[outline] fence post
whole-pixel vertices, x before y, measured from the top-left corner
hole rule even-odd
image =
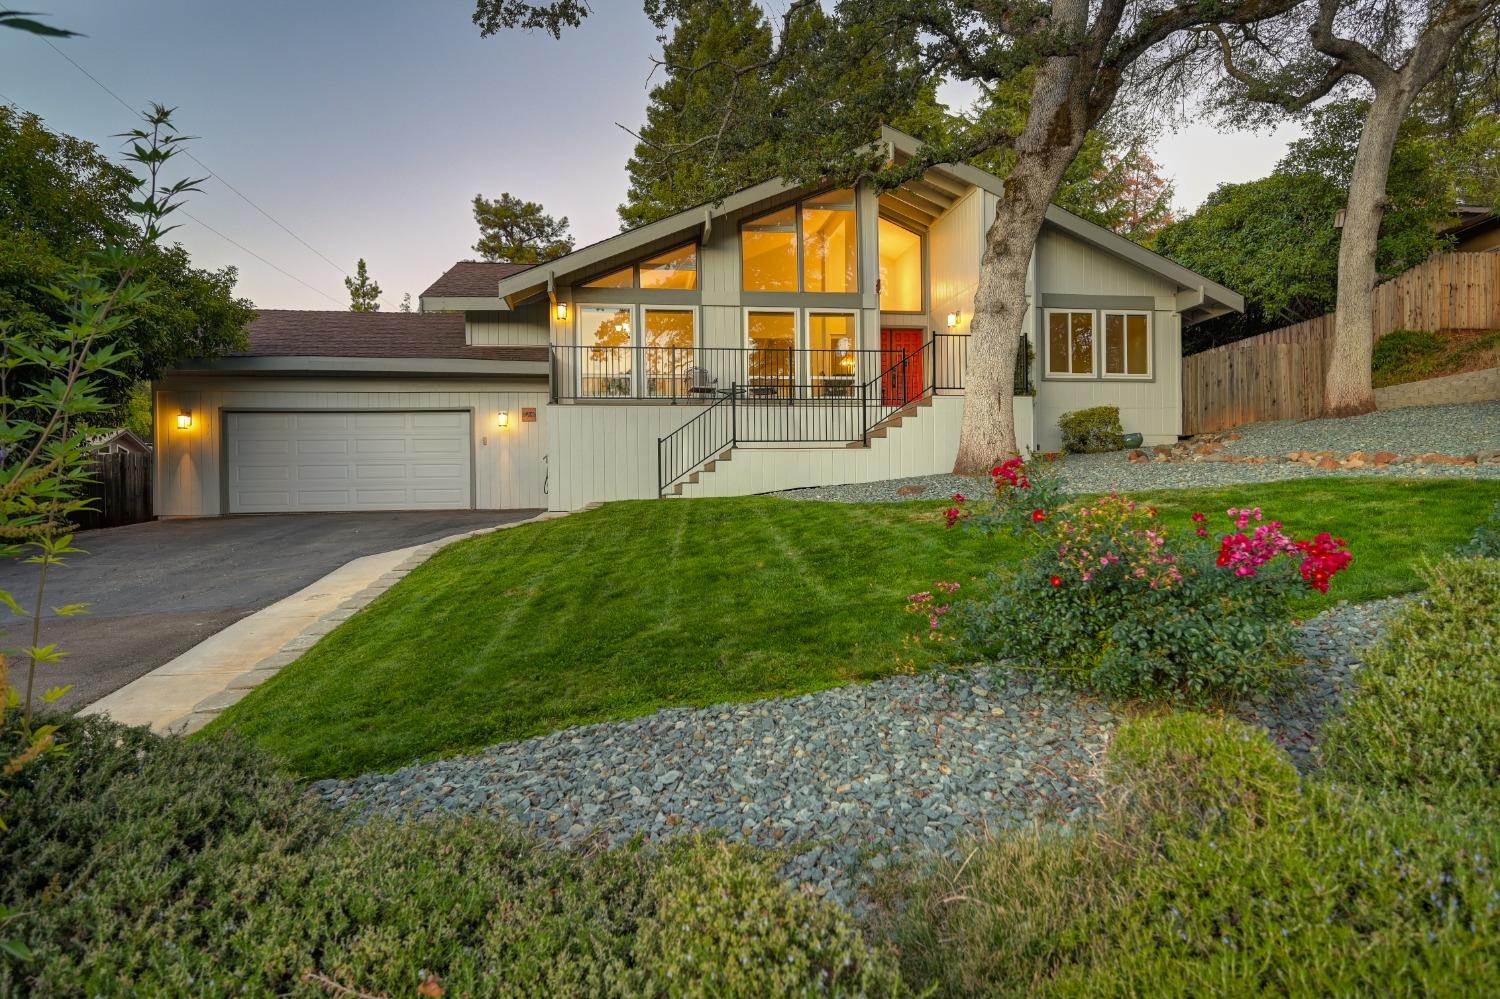
[[[737,413],[738,383],[732,381],[731,386],[730,408],[731,430],[729,445],[732,447],[737,444]]]
[[[860,411],[860,423],[862,430],[862,444],[864,448],[869,448],[869,424],[868,399],[869,381],[862,381],[860,388],[860,398],[861,402]]]

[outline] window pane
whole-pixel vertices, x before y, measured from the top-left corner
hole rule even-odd
[[[1114,313],[1106,313],[1104,317],[1104,346],[1105,350],[1104,369],[1106,374],[1125,374],[1125,316]]]
[[[747,329],[750,349],[747,361],[748,377],[752,391],[783,386],[791,382],[795,367],[793,352],[796,334],[796,314],[790,313],[751,311],[748,316]]]
[[[691,311],[652,309],[643,309],[643,330],[646,372],[646,392],[649,397],[671,397],[688,395],[688,370],[695,364],[694,335],[694,315]]]
[[[795,209],[787,208],[745,224],[741,231],[742,271],[743,290],[750,291],[797,292]]]
[[[844,293],[857,291],[857,241],[853,190],[838,190],[807,201],[802,205],[804,292]]]
[[[580,395],[598,397],[631,395],[633,360],[631,349],[631,309],[615,307],[583,306],[579,310],[578,329],[579,345],[591,349],[580,350]]]
[[[658,288],[691,290],[697,288],[697,248],[695,244],[690,244],[643,261],[640,266],[640,287],[644,289]]]
[[[1069,355],[1068,313],[1050,313],[1048,319],[1048,337],[1047,360],[1049,373],[1067,374],[1069,369],[1068,364]]]
[[[631,267],[626,267],[587,282],[581,286],[585,288],[630,288],[634,287],[633,271]]]
[[[1133,315],[1126,317],[1127,363],[1127,374],[1143,376],[1149,374],[1149,353],[1150,349],[1148,328],[1148,317],[1144,315]]]
[[[811,313],[808,319],[809,366],[812,384],[817,394],[827,396],[852,396],[855,377],[856,316],[847,314],[827,314]]]
[[[878,237],[880,268],[880,307],[882,311],[905,312],[920,312],[922,308],[922,277],[921,236],[893,222],[881,218],[878,222]]]
[[[1092,374],[1094,370],[1093,357],[1093,314],[1089,312],[1070,313],[1072,374]]]

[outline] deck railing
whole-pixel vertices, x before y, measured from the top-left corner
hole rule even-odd
[[[866,349],[813,349],[777,346],[756,347],[650,346],[589,346],[556,345],[551,348],[553,401],[643,401],[674,404],[696,401],[711,402],[736,384],[743,386],[749,396],[790,401],[805,399],[852,398],[859,384],[873,376],[881,366],[881,351]]]

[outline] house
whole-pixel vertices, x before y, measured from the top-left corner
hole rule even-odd
[[[120,453],[145,455],[151,451],[151,446],[128,428],[121,428],[89,439],[88,444],[94,454],[113,454]]]
[[[422,294],[419,314],[263,311],[251,327],[248,352],[176,368],[155,385],[158,511],[164,517],[288,511],[475,507],[576,509],[596,500],[725,495],[947,471],[956,452],[967,366],[967,346],[984,233],[1002,190],[999,179],[967,165],[935,166],[896,190],[808,188],[774,180],[584,247],[541,266],[459,262]],[[1155,444],[1176,441],[1180,430],[1180,343],[1183,326],[1244,307],[1240,295],[1055,206],[1049,212],[1028,276],[1027,350],[1017,366],[1013,402],[1020,443],[1030,449],[1059,447],[1058,416],[1087,405],[1118,405],[1125,427]],[[883,137],[898,161],[916,150],[916,140],[889,129]]]
[[[1470,204],[1461,202],[1455,205],[1453,221],[1442,230],[1442,234],[1453,240],[1452,252],[1500,252],[1500,216],[1492,206]]]

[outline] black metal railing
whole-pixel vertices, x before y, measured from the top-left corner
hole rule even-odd
[[[967,365],[968,336],[936,333],[914,350],[861,351],[851,367],[862,375],[858,380],[801,379],[800,354],[786,350],[786,367],[778,367],[758,358],[751,381],[734,380],[698,395],[708,407],[666,437],[657,439],[659,496],[721,454],[741,444],[812,444],[861,443],[868,447],[872,434],[904,409],[939,391],[963,390]],[[1024,340],[1016,358],[1015,394],[1030,394],[1030,346]],[[699,348],[703,350],[740,351],[736,348]],[[863,355],[877,355],[875,363]]]
[[[711,402],[737,384],[746,388],[747,395],[791,401],[801,399],[852,398],[859,384],[879,370],[881,351],[866,349],[814,349],[777,346],[737,347],[666,346],[588,346],[556,345],[551,348],[551,370],[554,401],[621,401],[636,400],[675,404],[694,401]]]

